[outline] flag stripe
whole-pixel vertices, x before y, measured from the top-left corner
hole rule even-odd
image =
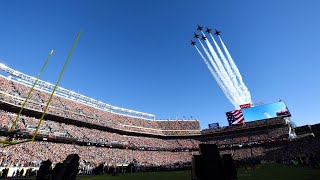
[[[226,113],[227,119],[229,123],[230,126],[236,124],[244,124],[245,120],[244,122],[244,117],[241,111],[242,110],[233,110],[235,111],[231,111]]]

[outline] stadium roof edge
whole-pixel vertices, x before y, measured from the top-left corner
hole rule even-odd
[[[92,106],[108,111],[115,111],[133,114],[140,116],[149,117],[153,119],[154,120],[155,119],[155,115],[143,112],[132,110],[111,105],[103,102],[77,93],[58,86],[56,90],[56,94],[58,94],[66,98],[67,98]],[[16,77],[18,81],[31,85],[37,80],[33,77],[20,72],[13,69],[1,63],[0,64],[0,70],[1,70],[12,76]],[[43,90],[50,92],[54,89],[54,85],[48,82],[39,79],[37,85],[37,87]]]

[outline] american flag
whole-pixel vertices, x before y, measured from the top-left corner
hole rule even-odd
[[[227,119],[229,123],[229,126],[236,124],[244,124],[245,120],[244,122],[244,117],[241,111],[242,110],[233,110],[235,111],[231,111],[226,113]]]

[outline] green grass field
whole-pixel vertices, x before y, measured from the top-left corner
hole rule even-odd
[[[308,167],[298,167],[286,166],[274,164],[266,164],[264,165],[259,165],[255,171],[251,171],[242,169],[238,171],[238,176],[239,180],[320,180],[320,169],[312,169]],[[155,172],[141,173],[125,174],[121,174],[117,176],[106,175],[96,176],[77,176],[82,180],[191,180],[191,171],[174,171],[172,172]]]
[[[261,165],[257,167],[257,168],[254,172],[250,171],[240,170],[238,173],[239,180],[320,180],[320,169],[313,169],[309,167],[297,167],[287,166],[275,164],[264,164],[266,165]]]

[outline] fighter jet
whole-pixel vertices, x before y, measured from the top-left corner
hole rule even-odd
[[[203,27],[204,26],[197,25],[197,30],[202,31]]]
[[[220,31],[216,29],[215,28],[215,33],[213,33],[217,36],[219,36],[221,32],[222,31]]]
[[[196,42],[191,40],[191,45],[195,46],[196,44]]]
[[[199,38],[199,34],[194,33],[194,38],[198,39]]]
[[[206,26],[206,31],[209,35],[211,33],[212,29],[210,29],[207,27]]]
[[[201,40],[205,40],[204,41],[208,38],[205,36],[203,34]]]

